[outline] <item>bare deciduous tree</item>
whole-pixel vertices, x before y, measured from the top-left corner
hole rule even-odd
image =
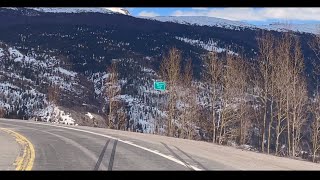
[[[59,101],[59,97],[60,91],[59,86],[54,84],[55,85],[53,85],[49,87],[48,88],[48,95],[47,93],[49,103],[54,105],[58,105]]]
[[[301,138],[301,127],[305,124],[306,120],[306,111],[305,111],[308,99],[306,79],[304,75],[304,59],[302,54],[299,40],[296,37],[293,52],[291,73],[292,75],[292,79],[291,83],[292,87],[288,89],[290,97],[290,105],[292,122],[291,126],[292,134],[291,138],[292,146],[291,144],[292,150],[291,149],[292,156],[296,156],[296,152],[299,146]]]
[[[245,116],[249,110],[247,104],[246,94],[248,85],[247,86],[248,81],[247,70],[247,64],[241,55],[240,57],[227,54],[226,59],[226,64],[223,71],[223,77],[221,103],[223,108],[219,110],[221,110],[221,121],[219,131],[219,144],[223,143],[226,139],[234,141],[242,144],[245,140],[248,132],[249,119]]]
[[[275,82],[276,90],[277,94],[276,95],[277,114],[276,137],[276,155],[279,155],[280,138],[285,129],[287,129],[287,136],[288,154],[290,154],[291,143],[290,142],[291,138],[290,133],[290,122],[291,124],[290,117],[290,94],[289,90],[292,86],[291,81],[292,73],[291,69],[290,62],[292,58],[290,50],[292,46],[292,39],[288,33],[285,33],[277,42],[275,47],[276,55],[276,61],[273,67],[275,74],[275,78],[276,78]]]
[[[127,122],[127,114],[125,109],[123,106],[119,109],[118,113],[117,117],[118,115],[117,129],[120,130],[126,130]]]
[[[235,98],[235,102],[238,104],[237,115],[238,113],[237,119],[239,126],[238,135],[238,143],[241,144],[245,144],[247,139],[249,128],[251,126],[250,117],[250,107],[247,102],[247,96],[246,96],[248,88],[248,65],[243,57],[240,56],[235,59],[235,61],[233,64],[234,71],[233,73],[234,79],[233,77],[233,82],[234,88],[236,92],[234,93],[238,96]]]
[[[183,103],[183,108],[181,117],[182,121],[180,122],[182,125],[181,131],[184,138],[193,139],[193,138],[195,134],[195,127],[197,126],[199,118],[199,110],[197,102],[197,90],[196,86],[193,82],[192,80],[193,78],[192,73],[193,75],[192,66],[192,61],[188,60],[186,65],[184,69],[184,75],[180,77],[184,78],[181,81],[184,93],[181,99]]]
[[[316,162],[316,156],[319,151],[320,147],[320,97],[319,88],[320,84],[319,81],[320,69],[320,65],[316,62],[320,60],[320,34],[318,33],[311,42],[308,43],[311,49],[314,53],[317,59],[312,61],[313,67],[313,77],[315,80],[315,91],[313,99],[312,97],[310,108],[312,115],[311,133],[312,154],[313,159],[312,157],[313,162]]]
[[[320,35],[319,33],[313,36],[315,37],[309,42],[308,41],[308,45],[309,45],[311,49],[314,53],[317,59],[320,60]],[[320,30],[319,31],[320,33]]]
[[[319,151],[320,147],[320,94],[317,92],[315,96],[312,100],[310,108],[311,112],[313,115],[313,121],[311,127],[311,140],[312,146],[313,162],[316,162],[316,156]]]
[[[208,87],[209,91],[209,101],[211,109],[212,129],[212,141],[216,143],[217,129],[217,121],[216,108],[217,100],[219,96],[219,87],[221,87],[222,73],[223,67],[223,63],[222,61],[218,59],[218,55],[217,53],[213,51],[208,54],[204,61],[204,69],[203,78]]]
[[[0,107],[0,118],[4,118],[6,114],[6,109],[2,107]]]
[[[170,136],[174,136],[175,134],[175,121],[177,118],[176,112],[177,106],[176,108],[178,98],[177,93],[177,88],[179,84],[180,76],[180,70],[181,54],[176,48],[172,48],[169,52],[168,56],[164,57],[163,61],[162,61],[160,69],[160,73],[162,77],[167,83],[168,94],[169,96],[167,111],[168,112],[167,127],[167,135]]]
[[[108,120],[107,122],[108,128],[115,128],[118,126],[114,123],[116,123],[116,114],[119,107],[119,101],[117,98],[117,97],[120,93],[120,85],[118,80],[118,76],[117,67],[115,62],[112,62],[111,66],[108,68],[107,69],[107,77],[105,81],[105,88],[106,86],[105,93],[108,104],[108,112],[107,117],[108,115]]]
[[[272,73],[271,74],[272,68],[272,61],[274,58],[274,47],[275,49],[274,41],[274,37],[269,33],[265,33],[264,31],[261,37],[256,40],[258,40],[259,56],[259,66],[261,77],[260,82],[261,80],[261,88],[260,101],[262,102],[264,110],[263,116],[262,133],[261,149],[263,153],[265,149],[266,131],[267,121],[268,109],[268,105],[270,90],[270,84]]]
[[[191,87],[192,81],[192,71],[191,60],[188,60],[188,61],[184,68],[183,74],[181,77],[180,84],[181,82],[181,89],[179,94],[179,99],[181,106],[182,110],[180,117],[181,121],[180,122],[180,128],[178,129],[179,135],[179,137],[186,138],[187,136],[187,130],[186,130],[188,122],[187,118],[188,110],[188,105],[189,107],[188,101],[190,97],[188,96],[190,95],[189,88]]]

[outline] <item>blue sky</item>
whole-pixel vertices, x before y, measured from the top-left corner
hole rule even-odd
[[[222,18],[231,20],[242,21],[254,24],[268,24],[274,22],[299,23],[320,23],[320,8],[127,8],[133,16],[150,16],[148,17],[156,16],[205,16]]]

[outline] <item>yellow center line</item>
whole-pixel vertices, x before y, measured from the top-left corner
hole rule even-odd
[[[0,128],[0,130],[1,130],[15,137],[17,143],[21,145],[23,149],[23,153],[22,155],[20,154],[16,159],[14,165],[16,165],[16,170],[24,171],[25,170],[32,170],[33,165],[35,157],[35,152],[34,147],[30,141],[24,136],[18,133],[8,129],[4,128]]]

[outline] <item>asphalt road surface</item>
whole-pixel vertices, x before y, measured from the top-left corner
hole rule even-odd
[[[210,143],[187,140],[154,135],[129,132],[89,127],[72,126],[30,121],[0,119],[0,127],[14,131],[24,136],[32,143],[35,152],[35,156],[32,170],[171,170],[272,170],[320,170],[320,164],[268,155],[246,151],[230,147],[220,146]],[[5,135],[0,132],[0,138]],[[12,148],[18,147],[11,144]],[[16,153],[16,149],[12,151]],[[8,159],[12,159],[11,155]]]

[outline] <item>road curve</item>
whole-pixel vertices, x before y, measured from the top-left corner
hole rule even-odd
[[[20,149],[19,155],[16,155],[16,159],[13,164],[16,168],[15,169],[20,171],[31,170],[32,170],[35,157],[35,153],[33,145],[27,138],[20,134],[14,131],[4,128],[0,128],[0,131],[7,133],[7,135],[11,135],[10,136],[15,138],[16,143],[18,143],[20,147],[17,147],[15,148],[11,146],[7,147],[3,146],[3,144],[1,141],[1,146],[6,147],[1,149],[7,149],[7,152],[10,151],[9,155],[10,154],[12,155],[11,151],[19,151]],[[7,158],[7,162],[8,164],[8,160]]]
[[[6,121],[0,120],[0,126],[4,128],[11,129],[22,134],[31,141],[35,149],[35,153],[36,155],[33,170],[189,170],[186,167],[157,155],[118,141],[118,140],[87,133],[83,133],[51,126],[44,126],[37,124],[28,124],[21,121]]]
[[[257,153],[245,151],[229,147],[220,146],[209,143],[167,137],[154,135],[137,133],[90,127],[71,126],[31,121],[14,120],[0,119],[0,127],[10,129],[23,135],[33,144],[35,151],[35,158],[32,170],[320,170],[320,165],[314,163],[278,157]]]

